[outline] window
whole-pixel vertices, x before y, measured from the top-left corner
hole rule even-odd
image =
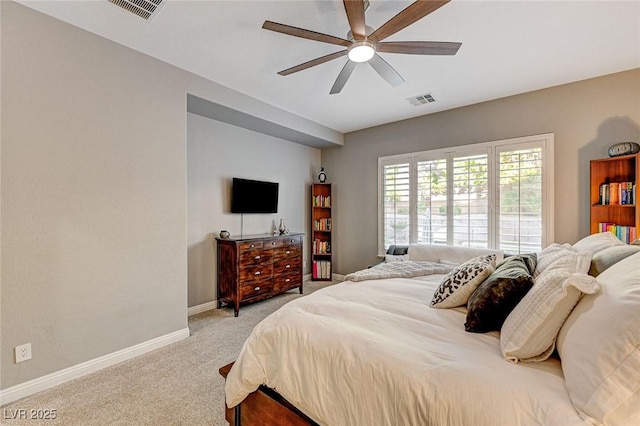
[[[540,250],[553,239],[553,134],[541,135],[389,157],[379,158],[379,252],[383,253],[390,244],[426,243],[503,249],[507,253],[535,252]]]

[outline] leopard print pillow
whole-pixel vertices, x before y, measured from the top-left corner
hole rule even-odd
[[[461,306],[467,303],[468,299],[475,290],[493,271],[495,267],[497,256],[493,254],[475,257],[469,260],[455,268],[444,278],[435,292],[430,305],[435,308],[451,308]]]

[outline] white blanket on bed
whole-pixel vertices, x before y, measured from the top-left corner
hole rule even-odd
[[[408,278],[438,274],[445,274],[451,271],[455,267],[452,265],[447,265],[433,262],[421,261],[398,261],[396,262],[389,262],[381,263],[372,267],[348,274],[344,278],[345,281],[362,281],[374,279],[393,278]]]
[[[476,334],[464,332],[464,308],[448,309],[432,309],[428,305],[437,284],[407,279],[384,279],[375,281],[343,282],[290,302],[258,325],[245,343],[226,381],[226,399],[229,406],[235,406],[262,383],[271,387],[320,424],[335,426],[376,425],[560,425],[564,426],[584,424],[573,407],[566,391],[560,364],[556,359],[538,363],[509,363],[501,358],[498,333]]]

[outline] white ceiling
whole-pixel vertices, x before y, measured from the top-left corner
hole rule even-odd
[[[342,2],[333,0],[261,1],[199,1],[165,0],[156,16],[146,21],[104,0],[63,1],[59,0],[37,1],[21,0],[22,4],[253,97],[341,132],[347,132],[408,118],[607,74],[640,67],[640,1],[513,1],[455,0],[384,41],[426,40],[463,42],[456,56],[429,56],[381,54],[405,79],[404,85],[393,88],[366,64],[359,64],[340,94],[329,95],[329,90],[345,62],[345,57],[284,77],[277,75],[278,71],[338,50],[342,47],[289,36],[261,29],[265,19],[345,38],[349,28]],[[365,18],[369,26],[376,28],[413,2],[372,0]],[[430,92],[438,102],[417,107],[411,105],[405,98]]]

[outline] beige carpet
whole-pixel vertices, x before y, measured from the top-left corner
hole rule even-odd
[[[224,379],[218,374],[218,369],[236,358],[244,341],[257,323],[279,307],[301,295],[295,290],[262,302],[242,307],[238,317],[233,317],[232,309],[213,310],[189,317],[190,337],[184,340],[9,404],[2,407],[0,414],[0,423],[4,425],[148,425],[227,425],[224,416]],[[56,410],[57,418],[53,420],[11,420],[6,418],[20,409]],[[331,284],[327,282],[305,282],[305,295]]]

